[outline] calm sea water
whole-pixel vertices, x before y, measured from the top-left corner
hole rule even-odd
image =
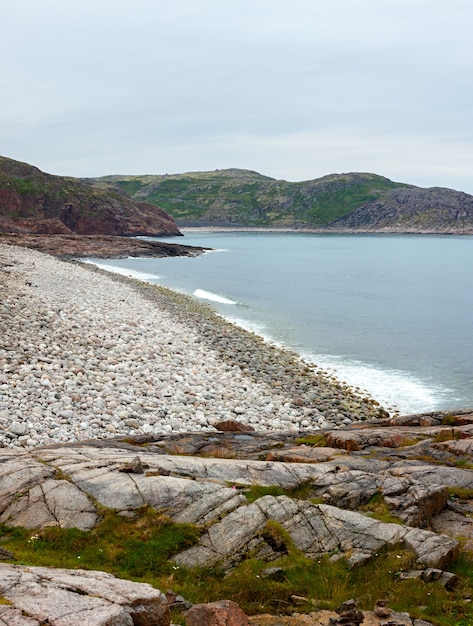
[[[351,384],[367,391],[382,403],[406,413],[434,410],[438,408],[473,407],[473,237],[440,236],[284,234],[280,233],[187,233],[185,238],[171,241],[214,248],[214,252],[195,258],[100,260],[99,265],[173,288],[206,300],[223,316],[276,342],[287,346]]]

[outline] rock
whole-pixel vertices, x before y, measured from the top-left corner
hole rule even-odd
[[[186,613],[186,626],[252,626],[248,617],[235,602],[227,600],[218,601],[206,604],[197,604],[192,606]]]
[[[364,620],[363,613],[357,609],[357,602],[353,599],[345,602],[337,608],[335,610],[339,617],[334,618],[330,618],[329,624],[334,625],[355,626],[359,626]]]
[[[10,432],[18,436],[24,435],[28,432],[28,428],[26,423],[20,422],[16,421],[12,422],[9,428]]]
[[[0,156],[0,170],[1,178],[0,189],[1,201],[0,220],[0,232],[61,234],[144,235],[179,235],[180,233],[173,218],[157,206],[132,200],[128,195],[115,188],[111,190],[106,188],[96,189],[75,179],[49,175],[32,166]],[[24,188],[25,180],[28,184],[28,189]]]
[[[26,626],[30,624],[48,623],[52,626],[76,626],[80,623],[90,626],[134,626],[170,626],[170,614],[165,595],[147,584],[122,580],[103,572],[6,565],[0,565],[0,594],[12,604],[8,607],[16,616],[20,611],[34,621],[17,622]]]
[[[99,518],[94,505],[78,487],[66,480],[47,480],[28,491],[26,495],[21,495],[12,501],[10,505],[4,509],[0,517],[2,523],[12,526],[19,526],[27,528],[42,528],[46,526],[59,526],[63,528],[78,528],[82,530],[92,530]]]
[[[388,617],[392,612],[387,606],[387,601],[381,599],[376,602],[376,604],[374,608],[374,612],[377,617],[384,618]]]
[[[271,567],[263,570],[260,573],[261,578],[268,578],[272,580],[282,581],[286,580],[285,571],[282,567]]]
[[[209,567],[220,565],[225,570],[230,570],[250,553],[259,558],[275,558],[284,547],[275,547],[265,539],[264,527],[268,520],[277,521],[289,534],[296,548],[302,551],[311,559],[335,550],[344,553],[354,551],[372,554],[387,545],[405,544],[414,551],[419,562],[434,567],[452,559],[458,547],[458,542],[428,531],[380,522],[357,513],[326,505],[317,505],[304,501],[295,501],[285,496],[265,496],[250,505],[241,506],[213,525],[203,534],[198,544],[175,556],[173,560],[179,565],[190,567]]]
[[[430,485],[425,486],[419,483],[414,483],[398,496],[390,496],[385,493],[385,501],[389,508],[408,525],[415,526],[426,526],[433,518],[433,517],[444,509],[447,503],[448,497],[448,488],[444,486]]]
[[[224,420],[226,421],[221,421],[214,424],[214,426],[218,431],[227,432],[250,432],[255,430],[251,425],[242,423],[238,421],[234,420]]]
[[[144,474],[145,469],[149,469],[149,464],[143,464],[138,456],[137,456],[128,463],[121,467],[120,467],[118,471],[126,473]]]

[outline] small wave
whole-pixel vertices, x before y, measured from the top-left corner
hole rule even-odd
[[[450,391],[449,389],[433,385],[419,379],[407,372],[397,370],[381,369],[373,365],[332,355],[302,354],[302,358],[333,374],[338,378],[362,393],[367,393],[374,398],[384,406],[406,414],[436,410]]]
[[[222,304],[229,304],[233,305],[237,304],[237,302],[216,294],[215,293],[200,289],[196,289],[193,293],[193,295],[199,298]]]
[[[262,323],[224,315],[224,319],[233,324],[241,328],[246,331],[251,332],[261,337],[270,343],[274,343],[273,339],[265,333],[266,326]]]
[[[92,264],[102,269],[110,272],[145,281],[161,279],[159,275],[141,272],[127,268],[113,266],[98,262],[90,260],[85,259],[81,259],[82,262]]]

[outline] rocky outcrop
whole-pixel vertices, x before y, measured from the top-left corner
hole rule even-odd
[[[4,600],[4,604],[0,605],[0,622],[9,626],[39,626],[44,623],[53,626],[76,626],[81,623],[90,626],[170,626],[170,612],[165,595],[150,585],[123,580],[103,572],[18,566],[0,564],[0,595]]]
[[[360,231],[369,231],[437,233],[473,233],[473,199],[471,195],[465,193],[443,188],[431,188],[427,189],[414,187],[388,190],[381,198],[364,203],[349,214],[334,222],[333,226]]]
[[[427,531],[405,527],[398,524],[382,523],[361,514],[326,505],[318,505],[285,497],[264,496],[252,504],[240,507],[212,526],[201,538],[198,545],[176,556],[174,560],[178,565],[188,567],[213,567],[218,565],[228,572],[245,558],[261,558],[272,561],[289,550],[283,538],[278,542],[266,530],[268,521],[277,522],[290,536],[295,546],[307,556],[314,559],[328,553],[337,552],[350,555],[353,562],[369,558],[383,547],[404,545],[415,553],[418,562],[423,565],[441,567],[454,557],[458,547],[456,541]]]
[[[80,235],[99,234],[120,236],[141,235],[181,235],[175,222],[163,209],[145,202],[135,201],[119,190],[113,190],[92,188],[72,178],[49,175],[32,166],[0,156],[0,232],[8,233],[65,234],[75,233]]]
[[[197,544],[174,557],[177,564],[191,567],[221,565],[228,571],[243,559],[251,555],[270,560],[278,557],[285,547],[274,543],[265,531],[268,523],[279,523],[296,547],[312,558],[334,551],[357,558],[368,558],[384,546],[405,545],[414,552],[420,565],[440,568],[455,555],[458,545],[455,539],[422,528],[449,512],[462,516],[459,506],[452,512],[448,489],[473,489],[473,470],[410,459],[413,445],[402,448],[371,448],[369,459],[364,451],[347,453],[339,449],[310,448],[306,443],[311,434],[244,432],[237,431],[162,437],[144,436],[124,441],[86,441],[80,444],[21,451],[3,449],[0,453],[0,521],[6,525],[39,528],[53,525],[91,530],[101,520],[97,504],[127,515],[145,505],[164,513],[176,522],[192,524],[207,528]],[[405,524],[381,522],[368,515],[365,506],[378,493],[388,510]],[[288,493],[280,496],[267,495],[251,503],[245,495],[252,485],[276,487]],[[206,444],[220,442],[220,448],[231,443],[235,458],[211,458]],[[467,508],[463,512],[462,537],[469,532],[473,540],[473,529]],[[303,462],[288,462],[283,455],[294,456],[298,447],[307,452]],[[326,432],[328,438],[333,433],[364,432],[363,427]],[[378,429],[398,435],[401,427],[386,426]],[[294,489],[305,487],[305,497],[290,496]],[[181,455],[184,449],[195,456]],[[322,503],[314,504],[313,497],[318,497]],[[419,426],[418,436],[426,433]],[[277,453],[280,460],[270,460]],[[468,429],[464,436],[472,437]]]
[[[65,259],[86,257],[107,258],[148,257],[156,258],[178,256],[196,256],[203,253],[205,249],[200,247],[118,236],[94,235],[54,234],[50,235],[38,234],[22,234],[16,233],[7,235],[0,234],[0,244],[8,244],[33,249]]]
[[[472,509],[473,469],[430,462],[428,454],[438,455],[437,446],[459,439],[444,440],[449,432],[460,432],[465,442],[472,438],[471,424],[416,426],[424,418],[396,419],[322,432],[337,447],[321,448],[308,442],[320,442],[321,432],[264,432],[235,430],[225,432],[176,434],[159,437],[148,435],[111,440],[97,440],[32,449],[0,449],[0,523],[40,530],[53,526],[91,530],[99,526],[104,510],[112,510],[129,520],[146,506],[174,522],[192,524],[201,529],[193,544],[170,557],[176,568],[217,567],[229,572],[248,557],[271,562],[295,549],[310,559],[345,557],[352,568],[379,555],[386,548],[411,551],[416,565],[401,575],[427,583],[437,581],[450,590],[457,582],[455,575],[443,569],[457,556],[461,542],[473,541]],[[0,595],[13,604],[1,609],[0,616],[6,624],[38,624],[47,617],[54,626],[67,626],[77,620],[77,610],[90,617],[87,624],[168,624],[168,611],[160,592],[101,573],[6,565],[0,567]],[[272,624],[271,620],[248,619],[235,604],[221,601],[215,605],[199,605],[189,610],[186,624],[234,623]],[[405,614],[395,613],[381,604],[371,613],[363,613],[366,624],[423,624]],[[380,497],[399,523],[378,520],[369,505],[372,496]],[[331,624],[343,615],[320,611],[304,618],[313,621],[280,623]],[[282,494],[251,498],[253,487],[279,489]],[[209,455],[210,448],[233,450],[233,459]],[[261,576],[277,576],[281,568],[268,568]],[[350,434],[356,437],[357,445],[345,449]],[[2,548],[0,558],[12,560],[15,556]],[[463,411],[456,419],[468,422],[470,413]],[[422,459],[413,453],[418,444],[423,446]],[[443,421],[442,415],[429,415],[429,421]],[[160,615],[154,623],[148,616],[151,610]],[[386,435],[373,440],[376,429]],[[408,433],[410,441],[398,444]],[[408,422],[409,426],[398,426],[395,422]],[[377,614],[384,609],[386,618]]]

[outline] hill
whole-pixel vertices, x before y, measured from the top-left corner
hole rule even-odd
[[[297,228],[387,232],[473,233],[473,196],[450,189],[438,188],[426,189],[392,181],[376,174],[363,173],[332,174],[314,180],[299,182],[276,180],[249,170],[226,169],[209,172],[194,172],[170,175],[110,176],[83,181],[101,188],[112,186],[126,192],[137,201],[144,201],[161,206],[172,215],[180,226],[215,226]]]
[[[118,187],[114,189],[103,189],[84,184],[73,178],[49,175],[30,165],[0,156],[0,232],[60,234],[145,235],[180,235],[174,220],[165,211],[154,205],[132,199]]]

